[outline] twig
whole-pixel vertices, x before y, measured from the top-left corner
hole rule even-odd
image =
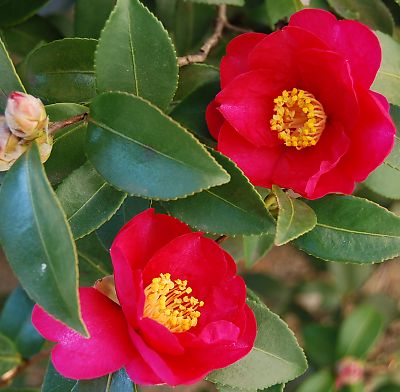
[[[28,367],[33,364],[40,361],[45,358],[50,354],[51,350],[43,350],[29,359],[25,359],[21,364],[3,374],[0,378],[0,387],[6,386],[10,384],[14,378],[18,376],[21,373]]]
[[[220,236],[216,239],[215,240],[216,243],[219,244],[226,240],[229,237],[226,235],[222,235]]]
[[[77,123],[81,121],[85,120],[88,115],[86,112],[81,114],[77,115],[65,120],[51,123],[50,124],[48,131],[49,134],[53,134],[59,130],[70,125]]]
[[[215,47],[222,36],[223,31],[227,24],[226,5],[220,5],[218,8],[218,15],[214,31],[213,33],[207,40],[200,49],[199,53],[187,55],[183,57],[178,57],[178,66],[184,66],[193,63],[200,63],[205,61],[211,50],[211,49]]]
[[[254,30],[244,28],[242,27],[231,24],[229,21],[226,21],[224,27],[230,30],[241,33],[246,33],[251,32]]]

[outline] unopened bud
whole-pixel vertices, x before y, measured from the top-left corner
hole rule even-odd
[[[53,138],[50,134],[44,133],[43,135],[36,139],[37,144],[39,149],[40,157],[42,163],[46,162],[49,157],[52,150],[53,144]]]
[[[16,136],[12,134],[7,125],[4,117],[0,115],[0,171],[7,171],[12,165],[26,150],[28,146],[27,144],[22,144],[21,139]]]
[[[44,106],[41,100],[31,95],[20,92],[12,92],[8,98],[7,104],[5,112],[5,117],[9,128],[14,135],[26,140],[32,140],[41,135],[45,131],[47,131],[49,120]]]
[[[363,381],[364,375],[364,366],[362,362],[354,358],[347,357],[341,360],[338,366],[337,370],[336,387],[340,388],[344,386],[348,386],[355,385]]]

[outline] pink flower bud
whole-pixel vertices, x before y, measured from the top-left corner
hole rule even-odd
[[[364,367],[362,362],[356,359],[348,357],[341,360],[338,366],[337,372],[336,385],[338,389],[344,386],[348,386],[357,384],[363,381],[364,375]]]
[[[14,135],[27,140],[32,140],[39,136],[43,132],[47,130],[48,126],[48,117],[44,106],[41,100],[31,95],[20,92],[14,92],[9,95],[5,112],[5,117],[9,128]]]

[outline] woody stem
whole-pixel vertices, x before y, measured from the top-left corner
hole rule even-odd
[[[72,117],[68,119],[56,122],[50,123],[50,125],[48,131],[49,134],[53,134],[59,130],[70,125],[80,122],[85,120],[88,115],[89,114],[85,112],[85,113],[80,114]]]

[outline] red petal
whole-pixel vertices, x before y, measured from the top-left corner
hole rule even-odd
[[[220,105],[214,100],[207,106],[206,113],[206,120],[209,131],[212,136],[217,140],[218,140],[218,136],[222,125],[224,123],[224,119],[218,109]]]
[[[268,188],[272,187],[272,177],[276,163],[284,150],[283,144],[275,148],[261,147],[257,147],[250,143],[231,127],[226,122],[221,130],[219,138],[218,150],[225,154],[237,164],[254,185],[261,186]]]
[[[62,324],[49,315],[36,305],[32,315],[32,321],[37,330],[46,338],[58,343],[52,351],[52,360],[55,367],[64,377],[75,379],[90,379],[100,377],[118,370],[126,364],[132,356],[136,355],[129,336],[126,322],[120,307],[94,288],[80,288],[80,297],[83,319],[90,334],[90,338],[86,338]]]
[[[173,240],[153,256],[146,266],[143,272],[143,277],[144,287],[150,283],[152,278],[157,277],[162,273],[170,273],[172,279],[188,280],[188,286],[192,287],[194,296],[201,300],[203,300],[213,286],[220,285],[227,271],[227,262],[225,258],[224,252],[215,242],[210,239],[202,237],[200,233],[191,233],[179,237]]]
[[[334,50],[341,54],[349,60],[352,74],[356,79],[366,87],[370,87],[375,78],[381,62],[381,50],[379,42],[375,34],[366,26],[358,22],[346,20],[342,21],[337,21],[334,15],[326,11],[318,9],[305,9],[292,15],[289,26],[298,26],[316,35]]]
[[[135,384],[144,385],[156,385],[164,383],[159,377],[152,369],[149,365],[142,357],[142,356],[137,353],[136,352],[136,356],[130,358],[130,362],[125,366],[125,368],[130,378]]]
[[[262,33],[251,33],[242,34],[231,40],[226,49],[226,56],[223,57],[220,65],[221,81],[221,88],[223,88],[232,80],[241,73],[245,73],[249,70],[247,61],[249,54],[257,44],[267,37],[267,35]]]
[[[278,73],[271,75],[263,70],[249,72],[241,75],[236,78],[216,96],[216,100],[220,105],[220,112],[233,128],[251,143],[258,147],[265,146],[271,147],[282,143],[277,139],[277,133],[270,130],[270,120],[273,114],[274,103],[273,100],[286,88],[293,87],[286,81],[282,81]]]
[[[346,172],[356,181],[362,181],[366,179],[369,174],[385,160],[393,148],[396,129],[390,116],[388,110],[388,103],[383,101],[383,97],[376,94],[363,88],[357,89],[360,108],[360,115],[358,123],[350,131],[351,145],[350,150],[341,166],[342,170]]]

